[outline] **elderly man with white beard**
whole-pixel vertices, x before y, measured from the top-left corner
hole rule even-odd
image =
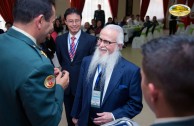
[[[141,79],[140,70],[137,66],[123,58],[120,53],[120,49],[122,48],[124,36],[123,35],[123,31],[121,27],[116,25],[106,25],[102,30],[98,39],[97,46],[96,50],[93,56],[84,57],[81,67],[80,75],[77,89],[72,111],[71,114],[73,118],[72,120],[75,125],[82,126],[94,126],[101,125],[122,117],[132,118],[141,112],[142,108],[142,102]]]

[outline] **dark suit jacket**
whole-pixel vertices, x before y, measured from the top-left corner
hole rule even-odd
[[[194,126],[194,119],[187,119],[189,120],[179,121],[172,122],[160,123],[153,124],[150,126]]]
[[[45,42],[40,44],[40,45],[42,49],[42,51],[44,51],[49,59],[50,59],[51,61],[54,56],[54,54],[56,50],[56,48],[54,40],[51,36],[49,40],[47,37]]]
[[[70,94],[71,92],[74,96],[76,91],[79,74],[81,64],[82,60],[85,56],[89,56],[89,55],[93,54],[94,51],[96,46],[96,41],[97,43],[96,37],[90,35],[82,31],[80,37],[78,41],[79,41],[74,58],[73,62],[72,63],[69,56],[68,47],[68,34],[70,33],[66,33],[58,37],[57,36],[56,43],[56,50],[58,59],[60,64],[62,68],[62,70],[67,70],[70,74],[70,82],[68,87],[65,91],[65,94]]]
[[[126,61],[124,58],[120,58],[117,65],[115,67],[112,74],[106,93],[102,104],[102,108],[103,112],[112,112],[115,118],[116,119],[124,117],[132,118],[142,111],[142,94],[141,87],[140,83],[141,83],[140,69],[136,66],[130,62]],[[91,62],[92,56],[84,58],[81,68],[78,86],[75,99],[72,111],[72,117],[79,118],[78,125],[82,126],[86,126],[88,122],[91,98],[93,81],[95,72],[90,79],[89,77],[89,81],[88,82],[86,78],[90,62]]]
[[[0,36],[0,64],[1,68],[0,73],[0,125],[3,126],[57,126],[60,121],[62,112],[63,98],[64,90],[60,85],[56,85],[52,88],[47,88],[44,86],[44,82],[47,76],[54,74],[54,69],[48,58],[45,57],[36,46],[34,42],[30,39],[21,33],[11,28],[5,33]]]
[[[103,25],[105,24],[105,15],[104,10],[95,10],[94,14],[94,18],[96,21],[101,20]]]

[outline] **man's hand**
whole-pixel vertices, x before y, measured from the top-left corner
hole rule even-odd
[[[113,121],[113,117],[112,113],[108,112],[104,112],[102,113],[98,113],[96,114],[100,117],[94,118],[94,121],[93,121],[96,125],[100,125]]]
[[[68,87],[69,83],[69,72],[68,72],[64,70],[61,72],[59,69],[55,68],[54,71],[54,73],[56,77],[56,84],[60,84],[64,89]]]
[[[59,74],[60,70],[59,68],[54,68],[54,74],[56,78],[58,74]]]
[[[77,126],[78,120],[79,119],[73,118],[72,117],[72,122]]]

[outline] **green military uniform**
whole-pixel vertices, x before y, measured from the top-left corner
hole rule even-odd
[[[33,41],[28,37],[12,28],[8,32],[0,35],[0,67],[1,65],[0,74],[0,125],[3,126],[57,126],[60,121],[62,112],[62,107],[64,90],[61,86],[55,83],[54,73],[54,69],[48,58],[39,50]]]

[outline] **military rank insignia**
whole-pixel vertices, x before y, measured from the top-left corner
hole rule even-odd
[[[51,75],[50,75],[48,76],[47,76],[44,82],[45,87],[48,88],[52,88],[55,84],[55,76]]]
[[[42,55],[44,55],[47,59],[47,56],[42,50],[40,51]]]

